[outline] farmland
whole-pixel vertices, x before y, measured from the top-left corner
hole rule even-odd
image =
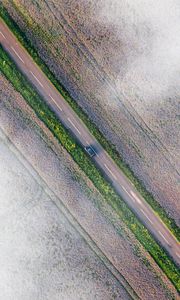
[[[11,82],[17,91],[21,93],[27,102],[34,110],[36,114],[51,131],[57,139],[68,152],[81,169],[82,169],[98,190],[106,200],[115,210],[119,216],[127,225],[135,235],[136,237],[152,256],[178,290],[179,290],[179,272],[178,268],[163,249],[156,243],[148,231],[139,221],[111,186],[105,179],[99,171],[86,155],[82,149],[64,126],[60,122],[53,111],[48,106],[33,88],[27,80],[17,68],[13,62],[3,49],[4,48],[0,47],[0,69]]]
[[[37,7],[32,10],[35,15],[39,14],[36,20],[27,15],[24,3],[13,1],[13,5],[9,7],[9,0],[3,3],[23,31],[26,26],[25,33],[29,40],[27,45],[33,57],[52,80],[66,99],[115,160],[158,213],[176,236],[178,236],[178,228],[172,218],[178,223],[178,151],[178,101],[177,103],[178,89],[173,90],[173,86],[169,87],[170,91],[159,86],[161,92],[159,96],[152,81],[145,77],[144,88],[148,92],[145,98],[143,94],[144,90],[140,90],[138,79],[138,69],[135,63],[135,69],[128,73],[125,64],[121,70],[117,61],[126,61],[125,56],[112,58],[108,52],[112,52],[110,41],[117,45],[112,48],[119,51],[120,47],[117,37],[113,40],[113,33],[117,32],[109,15],[106,26],[103,20],[105,14],[99,1],[96,6],[89,3],[80,2],[77,6],[73,1],[58,5],[55,1],[33,1],[25,4]],[[63,150],[62,146],[68,151],[72,158],[65,152],[80,173],[79,166],[87,176],[78,174],[69,167],[72,179],[78,182],[86,195],[90,196],[89,185],[96,194],[93,198],[93,204],[98,208],[98,212],[104,210],[104,204],[112,213],[107,215],[107,208],[103,213],[122,238],[126,234],[132,240],[133,252],[138,262],[147,268],[150,273],[145,273],[143,268],[142,275],[147,274],[146,280],[153,275],[158,278],[157,285],[164,289],[165,297],[174,298],[173,293],[175,293],[170,283],[161,272],[156,262],[178,289],[178,278],[177,271],[167,256],[138,221],[97,171],[79,146],[58,121],[56,117],[48,108],[29,84],[17,70],[15,66],[1,48],[1,70],[33,109],[42,122],[38,120],[29,107],[28,113],[19,128],[21,133],[27,120],[49,146],[55,152],[58,157],[57,148]],[[133,291],[144,297],[144,289],[135,286],[133,279],[135,275],[129,275],[125,266],[122,273],[122,260],[118,266],[123,284],[127,290],[131,286]],[[41,12],[46,19],[45,6],[49,11],[49,22],[51,13],[56,21],[60,19],[61,23],[51,23],[51,29],[42,24]],[[6,105],[6,109],[16,112],[18,117],[23,117],[23,110]],[[152,260],[144,249],[135,239],[129,229],[133,232],[138,239],[155,259],[156,263]],[[79,20],[79,13],[84,15],[90,11],[89,18]],[[59,86],[52,73],[62,82],[65,87]],[[31,123],[28,116],[29,112],[33,115],[35,122]],[[32,43],[38,51],[39,57],[34,50],[29,43]],[[114,253],[111,249],[104,257],[110,256]],[[153,292],[157,295],[156,289],[152,280]],[[71,204],[72,192],[66,207]],[[45,62],[52,72],[42,63],[41,58]],[[153,91],[147,87],[146,78]],[[19,36],[18,27],[13,28]],[[59,146],[53,135],[61,142]],[[157,100],[156,105],[152,100],[152,96]],[[84,112],[88,114],[93,122],[88,119]],[[114,213],[108,205],[108,202],[114,209]],[[98,12],[98,21],[96,17],[94,11]],[[80,217],[86,213],[81,210]],[[133,84],[129,87],[128,79]],[[143,186],[151,192],[147,193]],[[135,261],[129,265],[131,269]],[[73,215],[76,219],[77,210]],[[102,132],[107,139],[106,141],[101,133]],[[97,214],[97,224],[100,218]],[[40,36],[40,43],[36,42]],[[101,246],[105,244],[101,239]],[[139,79],[142,84],[142,79],[140,75]],[[5,77],[1,80],[6,83]],[[114,64],[113,59],[118,59]],[[43,125],[46,124],[50,131]],[[88,203],[86,198],[84,205]],[[115,248],[119,249],[118,243]],[[103,249],[107,251],[108,246]],[[97,32],[92,32],[97,28]],[[167,79],[162,76],[162,80]],[[24,102],[23,106],[27,107]],[[176,81],[176,77],[172,84]],[[48,134],[48,138],[44,133]],[[100,195],[96,188],[100,191]],[[74,97],[75,101],[70,96]]]
[[[57,298],[60,294],[64,299],[71,299],[73,294],[89,299],[95,297],[94,290],[96,286],[96,299],[128,299],[128,295],[124,290],[101,264],[79,235],[68,222],[63,215],[54,205],[47,194],[47,188],[34,182],[34,177],[38,182],[38,177],[31,167],[26,172],[19,162],[21,155],[17,156],[16,167],[10,158],[12,149],[11,143],[6,141],[7,145],[5,151],[7,158],[0,162],[5,174],[1,179],[1,186],[8,186],[3,193],[7,203],[1,202],[3,210],[3,222],[2,226],[6,239],[5,247],[7,246],[9,250],[5,257],[7,259],[11,257],[11,268],[9,272],[17,272],[15,262],[23,262],[17,267],[23,270],[26,289],[19,296],[17,283],[13,277],[13,285],[17,294],[15,299],[24,299],[23,293],[28,291],[29,298],[32,298],[32,291],[38,296],[42,287],[46,297],[55,297],[53,293],[55,288]],[[177,295],[172,285],[151,258],[134,238],[125,225],[105,202],[102,197],[62,147],[57,142],[49,131],[37,118],[34,113],[21,97],[4,77],[0,75],[1,84],[0,117],[2,129],[18,148],[41,177],[52,189],[58,197],[55,203],[62,202],[90,236],[107,256],[115,264],[138,295],[145,299],[150,299],[149,295],[155,299],[175,299]],[[2,285],[1,294],[6,295],[7,282],[1,280]],[[77,266],[84,266],[79,275],[73,273]],[[19,249],[15,243],[14,235],[21,238]],[[76,252],[81,253],[83,262],[75,260],[79,257]],[[66,278],[72,278],[73,283],[70,287]],[[9,202],[13,193],[15,197],[13,203]],[[61,279],[62,291],[57,290]],[[32,253],[26,250],[33,245]],[[16,248],[16,259],[12,254]],[[6,264],[1,263],[3,272]],[[46,273],[45,277],[39,275],[38,270],[41,274]],[[81,292],[79,288],[78,279],[81,284]],[[1,150],[5,147],[1,141]],[[19,284],[23,278],[18,277]],[[30,180],[29,173],[34,175]],[[87,281],[89,289],[84,285]],[[11,167],[7,168],[7,161]],[[16,180],[16,185],[12,183]],[[23,273],[18,272],[18,276]],[[37,232],[37,223],[39,228]]]
[[[126,66],[117,65],[117,61],[121,62],[124,56],[121,41],[115,34],[115,27],[102,24],[94,17],[101,6],[100,1],[93,5],[83,1],[76,5],[76,1],[67,2],[45,1],[13,1],[14,5],[9,5],[9,1],[4,1],[5,6],[22,29],[26,31],[26,35],[33,44],[41,57],[78,103],[98,127],[107,139],[112,143],[140,180],[166,210],[170,217],[174,218],[178,225],[178,180],[179,176],[177,171],[178,153],[178,140],[177,89],[174,96],[167,99],[162,97],[156,105],[147,99],[141,98],[139,94],[130,101],[132,96],[125,93],[129,88],[125,77],[119,98],[114,90],[117,82],[120,78],[119,73],[121,69],[126,75]],[[162,216],[165,216],[161,209],[152,201],[151,197],[147,196],[149,201]],[[32,12],[31,17],[25,12],[29,10]],[[112,49],[117,52],[111,57]],[[176,138],[172,139],[171,131]],[[107,77],[110,82],[107,86]]]
[[[32,299],[74,299],[131,299],[126,291],[108,270],[101,261],[86,243],[83,238],[66,217],[54,204],[52,200],[38,183],[37,178],[31,175],[31,169],[27,170],[19,160],[21,156],[15,155],[13,146],[5,141],[1,134],[0,141],[0,152],[4,155],[0,157],[0,165],[4,176],[0,176],[1,190],[1,238],[4,242],[0,247],[1,258],[0,285],[0,295],[2,299],[11,299],[15,300]],[[6,189],[1,188],[5,185]]]

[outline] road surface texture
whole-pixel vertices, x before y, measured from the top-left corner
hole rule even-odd
[[[4,49],[6,50],[22,72],[30,81],[48,104],[56,113],[62,123],[67,128],[75,135],[79,143],[84,147],[90,145],[95,149],[96,154],[92,159],[112,184],[117,192],[156,239],[164,248],[174,260],[178,264],[180,264],[180,250],[179,243],[146,202],[135,189],[129,180],[123,174],[115,163],[104,150],[94,137],[90,133],[86,126],[82,122],[47,78],[45,74],[38,67],[27,52],[18,42],[15,36],[11,32],[4,22],[0,20],[0,41]]]

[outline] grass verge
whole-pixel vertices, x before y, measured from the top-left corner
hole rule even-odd
[[[180,272],[167,254],[155,241],[148,231],[139,221],[120,197],[116,193],[110,184],[105,179],[101,173],[92,162],[83,149],[75,140],[73,136],[71,136],[67,129],[62,125],[55,114],[48,106],[18,69],[7,53],[6,53],[0,45],[0,70],[12,84],[16,90],[20,93],[35,112],[36,114],[47,126],[62,145],[70,154],[74,160],[90,179],[103,196],[106,201],[114,208],[119,216],[135,235],[136,237],[151,255],[172,282],[178,291],[180,291]]]
[[[116,149],[116,147],[108,142],[103,135],[96,126],[89,118],[86,114],[79,106],[76,101],[73,100],[69,94],[62,85],[58,82],[53,74],[39,56],[37,52],[30,42],[25,36],[16,23],[15,23],[1,3],[0,5],[0,15],[1,17],[16,36],[20,42],[26,49],[49,79],[77,114],[86,125],[90,131],[112,158],[123,172],[134,185],[143,197],[150,205],[153,209],[159,216],[176,238],[180,242],[180,229],[172,218],[170,218],[166,212],[161,206],[154,198],[151,193],[148,192],[143,184],[135,175],[128,165],[125,163]]]

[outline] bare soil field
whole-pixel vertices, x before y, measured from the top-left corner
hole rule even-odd
[[[1,174],[0,178],[1,196],[1,239],[2,243],[0,247],[1,257],[1,295],[3,299],[58,299],[59,295],[64,299],[129,299],[129,295],[120,283],[129,291],[130,287],[143,299],[178,299],[177,293],[169,281],[155,263],[108,205],[104,201],[100,195],[62,147],[56,142],[49,132],[37,118],[21,97],[12,87],[2,75],[0,75],[0,119],[1,137],[0,162]],[[10,139],[16,147],[15,151],[10,141]]]
[[[56,76],[108,139],[113,143],[138,177],[159,202],[176,221],[180,226],[179,217],[180,212],[178,202],[180,196],[179,191],[179,119],[179,79],[177,75],[179,71],[179,64],[178,55],[180,47],[176,34],[180,25],[178,19],[179,4],[172,0],[166,0],[166,6],[162,0],[154,8],[153,3],[145,4],[141,1],[112,1],[108,0],[102,1],[64,1],[50,0],[46,1],[27,0],[12,1],[2,0],[9,12],[37,49],[39,54]]]

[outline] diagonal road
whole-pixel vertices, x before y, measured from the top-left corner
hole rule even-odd
[[[96,154],[92,159],[107,178],[113,185],[118,194],[120,195],[140,220],[170,255],[179,266],[180,264],[180,244],[162,222],[145,200],[141,196],[107,153],[91,134],[88,129],[75,113],[69,105],[51,83],[46,76],[35,63],[25,49],[21,46],[16,38],[5,24],[0,19],[0,42],[5,50],[7,51],[18,67],[21,71],[29,80],[52,109],[56,113],[63,125],[71,131],[78,141],[83,147],[91,145],[95,149]]]

